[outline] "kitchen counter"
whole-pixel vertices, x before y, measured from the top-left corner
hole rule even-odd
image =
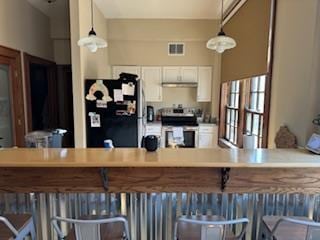
[[[305,150],[298,150],[292,149],[286,150],[274,149],[270,150],[264,149],[255,150],[231,149],[173,149],[167,148],[159,149],[155,152],[147,152],[143,149],[126,148],[109,150],[101,149],[26,149],[20,148],[18,149],[6,149],[0,150],[0,167],[86,167],[183,167],[206,167],[219,168],[223,167],[238,168],[312,168],[320,168],[320,156],[312,154]]]
[[[209,193],[216,192],[247,193],[251,192],[260,193],[320,193],[320,156],[312,154],[304,150],[282,150],[278,149],[270,150],[202,149],[160,149],[156,152],[149,153],[142,149],[115,149],[111,150],[99,149],[1,149],[0,154],[0,192],[119,192],[205,192]]]

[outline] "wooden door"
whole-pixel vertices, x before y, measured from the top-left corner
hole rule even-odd
[[[7,136],[0,136],[1,138],[6,137],[7,139],[0,140],[0,144],[6,144],[2,146],[8,147],[17,146],[22,147],[24,146],[25,124],[24,108],[23,93],[23,89],[21,69],[21,57],[20,52],[15,50],[0,46],[0,62],[2,75],[0,81],[3,87],[2,89],[2,98],[0,98],[0,128],[2,127],[3,133],[0,129],[0,133]]]

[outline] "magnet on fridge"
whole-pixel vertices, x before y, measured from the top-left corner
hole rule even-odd
[[[97,92],[101,92],[103,95],[102,100],[106,102],[109,102],[113,100],[110,96],[109,93],[109,91],[105,85],[104,85],[102,80],[97,80],[96,83],[92,84],[89,90],[89,92],[86,96],[86,99],[90,101],[94,101],[98,99],[97,98],[94,94]]]
[[[96,113],[91,112],[89,113],[90,119],[90,123],[91,127],[95,128],[99,128],[101,127],[100,114],[96,114]]]

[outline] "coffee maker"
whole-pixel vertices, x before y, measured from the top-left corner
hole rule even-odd
[[[147,122],[153,122],[154,120],[154,108],[151,106],[147,106]]]

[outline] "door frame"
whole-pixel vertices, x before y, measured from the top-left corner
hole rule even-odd
[[[27,113],[27,121],[28,119],[27,129],[29,132],[33,130],[32,127],[32,108],[31,93],[30,70],[30,64],[36,64],[44,66],[47,68],[47,72],[48,84],[49,89],[53,89],[57,90],[56,71],[56,63],[52,61],[44,59],[25,53],[23,54],[24,63],[25,85],[26,91]],[[49,103],[49,112],[57,112],[58,107],[57,104],[57,91],[48,91]],[[53,126],[57,124],[58,120],[58,115],[56,114],[50,117],[49,121],[51,122],[48,124]]]
[[[10,93],[11,107],[12,111],[11,112],[12,121],[13,141],[14,146],[24,147],[24,138],[26,131],[25,121],[24,98],[23,83],[22,78],[21,55],[20,51],[2,46],[0,46],[0,62],[9,65],[10,77],[10,88],[11,92]]]

